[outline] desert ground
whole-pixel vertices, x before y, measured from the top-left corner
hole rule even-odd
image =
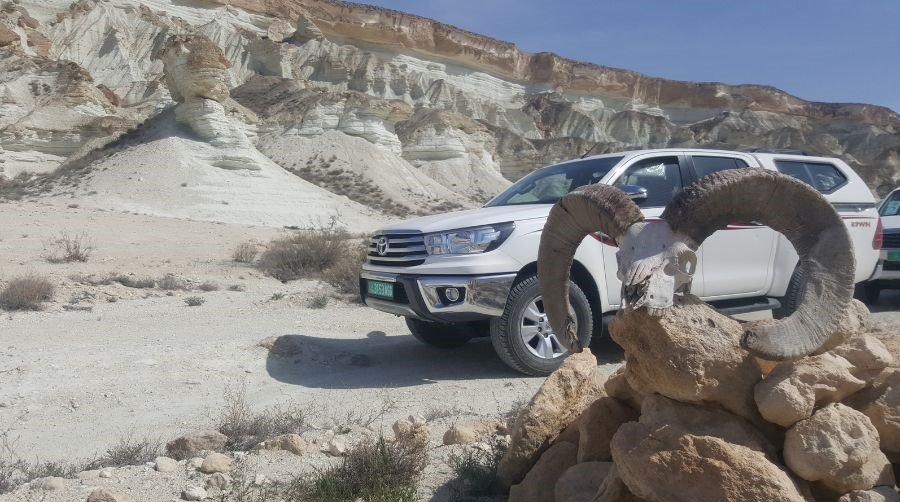
[[[248,265],[232,262],[231,253],[238,244],[249,241],[265,242],[284,230],[120,213],[70,206],[65,199],[45,199],[49,202],[0,204],[0,255],[5,257],[0,273],[2,280],[30,273],[47,276],[58,287],[53,301],[39,312],[5,312],[0,319],[0,427],[21,456],[58,462],[91,457],[123,437],[150,437],[164,441],[192,431],[214,428],[228,390],[245,389],[249,403],[256,409],[281,405],[297,406],[309,415],[311,442],[324,431],[365,421],[373,431],[388,431],[394,420],[417,414],[431,419],[433,456],[441,458],[450,452],[439,439],[452,422],[478,417],[501,416],[518,402],[529,399],[543,379],[521,377],[502,364],[486,339],[475,340],[463,348],[446,351],[423,346],[411,337],[402,319],[372,310],[334,294],[323,282],[308,280],[281,283]],[[126,484],[139,501],[176,497],[187,479],[155,479],[145,476],[150,467],[120,468],[114,483]],[[61,233],[88,235],[95,249],[86,263],[53,264],[47,261],[48,243]],[[92,285],[85,278],[112,274],[157,278],[171,274],[193,291],[128,288],[120,284]],[[426,472],[421,498],[441,500],[441,488],[452,474],[439,462]],[[253,472],[297,472],[297,458],[273,455],[254,457]],[[874,316],[883,322],[900,323],[900,294],[886,293]],[[594,347],[606,375],[621,364],[622,352],[612,343],[604,340]],[[94,471],[55,496],[84,498],[81,492],[103,480]],[[330,294],[325,308],[310,308],[310,299]],[[310,456],[298,469],[309,468],[327,460]],[[184,300],[191,296],[202,296],[204,304],[189,308]],[[217,291],[197,291],[202,283],[215,283]],[[0,500],[16,500],[16,491]]]
[[[3,312],[0,324],[0,430],[8,429],[18,454],[30,459],[70,461],[93,456],[123,437],[150,437],[166,441],[188,432],[213,428],[223,407],[226,389],[244,388],[253,408],[290,404],[308,412],[313,427],[321,432],[384,412],[369,428],[388,432],[394,420],[416,414],[432,418],[432,441],[437,448],[446,429],[453,421],[485,416],[500,416],[518,401],[529,399],[543,379],[525,378],[508,369],[495,355],[487,338],[449,352],[427,347],[414,340],[402,319],[369,309],[346,298],[332,297],[325,308],[308,308],[309,300],[331,290],[326,284],[309,280],[281,283],[250,266],[232,262],[231,252],[239,243],[255,240],[262,243],[284,232],[277,229],[174,219],[71,207],[61,198],[52,202],[0,204],[0,255],[4,256],[0,281],[30,273],[47,276],[57,288],[54,301],[38,312]],[[48,242],[63,232],[88,235],[96,249],[86,263],[53,264],[46,261]],[[128,288],[118,284],[91,286],[79,278],[122,273],[139,278],[173,275],[183,282],[195,285],[194,292]],[[449,473],[428,473],[423,486],[428,499]],[[609,354],[600,356],[608,373],[619,364],[622,355],[609,343]],[[274,355],[259,342],[277,340],[276,348],[295,347],[286,357]],[[185,297],[200,296],[206,301],[200,307],[187,307]],[[219,291],[202,292],[195,289],[202,282],[220,285]],[[162,500],[158,487],[142,500]],[[172,481],[171,496],[177,497],[182,487]]]

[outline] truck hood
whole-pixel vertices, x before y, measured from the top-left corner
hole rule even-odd
[[[530,219],[546,218],[552,206],[551,204],[531,204],[527,205],[519,205],[488,207],[433,215],[406,220],[398,223],[382,227],[381,231],[431,233],[463,228]]]

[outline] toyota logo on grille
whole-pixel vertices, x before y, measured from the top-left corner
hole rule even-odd
[[[380,256],[384,256],[387,254],[389,247],[389,242],[387,237],[382,237],[377,240],[376,246],[376,251]]]

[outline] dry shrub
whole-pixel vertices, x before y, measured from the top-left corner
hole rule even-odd
[[[258,249],[256,244],[252,242],[244,242],[246,243],[239,244],[232,253],[232,258],[234,262],[241,263],[251,263],[255,260],[258,253]]]
[[[366,439],[349,449],[339,465],[329,467],[305,479],[298,480],[292,488],[292,500],[315,502],[353,502],[359,500],[366,502],[412,502],[416,500],[416,492],[419,480],[427,462],[426,446],[416,442],[407,440],[389,441],[382,437],[375,439]]]
[[[216,283],[211,281],[207,281],[201,284],[197,287],[202,291],[207,292],[218,291],[221,287]]]
[[[323,272],[322,279],[327,283],[335,288],[339,292],[345,294],[359,295],[359,273],[363,264],[367,258],[367,250],[365,245],[350,247],[348,244],[349,249],[342,253],[333,265]]]
[[[321,295],[317,295],[312,298],[308,301],[307,306],[310,309],[323,309],[328,306],[329,301],[329,297],[323,294]]]
[[[312,229],[296,231],[291,235],[272,240],[259,259],[257,266],[266,273],[281,281],[285,281],[315,277],[334,265],[346,251],[349,233],[333,220],[329,223]]]
[[[507,449],[506,445],[499,437],[493,436],[488,442],[486,448],[468,448],[457,454],[451,454],[448,460],[456,476],[449,484],[449,488],[454,499],[465,499],[506,494],[506,490],[499,478],[497,472],[500,462]]]
[[[115,444],[107,449],[104,454],[86,463],[81,470],[92,470],[107,467],[120,467],[132,465],[142,465],[153,460],[162,454],[162,442],[158,440],[148,438],[136,439],[130,436],[121,439]]]
[[[161,289],[170,291],[175,290],[184,290],[185,286],[184,282],[179,279],[173,274],[169,273],[164,276],[156,281],[156,285]]]
[[[46,258],[49,263],[57,263],[87,262],[94,249],[94,246],[90,238],[84,233],[72,236],[64,232],[57,237],[51,240],[46,244],[49,249],[46,253]]]
[[[40,310],[42,307],[42,303],[52,299],[54,292],[54,286],[45,278],[34,274],[16,278],[9,282],[2,292],[0,292],[0,307],[9,310]]]
[[[295,406],[284,407],[280,406],[269,407],[260,412],[255,412],[250,406],[247,400],[245,388],[236,389],[226,388],[224,397],[225,401],[225,406],[219,418],[217,430],[229,438],[225,448],[234,451],[248,451],[260,443],[280,435],[295,433],[300,434],[310,429],[307,423],[307,412]]]
[[[115,277],[113,280],[126,287],[138,289],[149,289],[154,288],[156,283],[155,279],[147,277],[143,278],[133,278],[129,276],[120,275]]]
[[[162,453],[162,444],[160,440],[144,439],[135,440],[130,436],[121,439],[102,454],[92,459],[71,461],[28,461],[17,456],[3,434],[0,434],[0,494],[10,492],[22,484],[36,479],[53,476],[70,479],[75,477],[79,472],[107,467],[122,467],[132,465],[142,465],[153,460]]]

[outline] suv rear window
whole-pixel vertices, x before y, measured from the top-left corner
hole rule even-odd
[[[793,177],[810,185],[822,193],[829,193],[835,190],[847,182],[847,178],[838,168],[831,164],[827,163],[798,161],[776,160],[775,163],[780,172]]]
[[[705,156],[692,155],[692,160],[695,174],[698,179],[713,173],[724,170],[743,168],[749,167],[747,163],[741,159],[729,157]]]

